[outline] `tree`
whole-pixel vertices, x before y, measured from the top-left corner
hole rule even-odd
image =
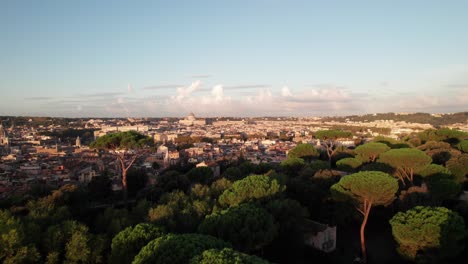
[[[183,175],[176,171],[171,170],[164,173],[157,178],[156,187],[160,188],[166,192],[170,192],[176,190],[186,191],[188,190],[190,186],[190,182],[187,177],[186,175]]]
[[[194,234],[168,234],[151,241],[144,247],[140,251],[132,263],[137,264],[163,263],[180,264],[187,264],[194,257],[209,249],[220,249],[231,246],[228,243],[208,235]]]
[[[379,162],[388,164],[395,169],[395,176],[405,185],[406,180],[413,184],[414,174],[419,172],[429,165],[432,161],[431,157],[427,156],[423,151],[415,149],[403,148],[401,149],[393,149],[383,153],[380,155]]]
[[[288,157],[295,158],[301,158],[308,161],[318,158],[320,154],[319,153],[318,151],[313,145],[309,144],[298,144],[297,146],[292,149],[288,152]]]
[[[200,233],[211,235],[232,243],[233,246],[238,249],[249,252],[260,249],[271,242],[276,236],[278,231],[278,227],[274,222],[274,217],[264,209],[251,204],[243,204],[236,207],[232,207],[226,210],[208,215],[200,225],[198,229]]]
[[[127,173],[136,160],[148,151],[148,148],[153,142],[152,138],[145,136],[134,131],[129,131],[127,132],[121,132],[110,134],[100,137],[95,141],[90,144],[91,148],[107,151],[116,157],[120,165],[122,177],[122,186],[125,201],[127,198]]]
[[[127,179],[128,193],[131,197],[136,195],[140,190],[146,187],[148,181],[148,177],[144,168],[136,169],[133,168],[128,171],[127,175],[128,181]]]
[[[354,158],[343,158],[345,159],[340,159],[336,164],[338,169],[344,171],[351,172],[355,171],[362,165],[362,161],[360,159]]]
[[[240,252],[234,250],[230,248],[224,248],[222,249],[212,249],[206,250],[199,255],[195,257],[191,260],[191,264],[268,264],[269,262],[258,257]]]
[[[67,263],[97,263],[102,262],[102,253],[104,249],[103,242],[100,237],[90,234],[87,226],[76,221],[65,221],[57,225],[50,226],[44,234],[42,243],[49,262],[53,262],[55,261]]]
[[[165,232],[163,228],[152,224],[145,223],[141,223],[133,227],[128,227],[119,233],[112,239],[110,261],[112,263],[131,263],[134,258],[144,246],[148,244],[151,241],[157,238],[162,236]]]
[[[234,182],[231,188],[228,189],[223,192],[218,201],[220,205],[224,207],[235,206],[239,205],[240,203],[262,199],[269,198],[282,192],[285,190],[285,186],[280,184],[277,180],[273,178],[266,175],[251,175],[243,179],[235,182]]]
[[[26,234],[23,226],[19,220],[11,215],[9,211],[0,210],[0,262],[5,263],[11,264],[20,263],[38,263],[40,256],[36,248],[32,244],[28,244]]]
[[[456,213],[444,207],[429,207],[417,206],[410,210],[397,213],[390,221],[393,236],[398,244],[398,252],[406,258],[413,260],[418,260],[424,262],[429,262],[440,261],[447,258],[455,256],[463,250],[463,240],[465,233],[465,228],[463,218]],[[427,261],[431,259],[432,257],[432,261]]]
[[[429,177],[433,175],[439,174],[443,174],[450,175],[451,173],[448,169],[440,165],[436,164],[430,164],[420,171],[419,174],[420,175],[425,178]]]
[[[434,164],[430,164],[419,173],[423,177],[425,182],[426,182],[431,195],[434,201],[441,202],[445,200],[452,199],[458,196],[461,190],[462,185],[458,183],[455,178],[448,169],[440,165]]]
[[[371,142],[363,145],[358,146],[355,150],[357,154],[357,158],[358,158],[364,162],[375,162],[377,158],[378,158],[380,154],[390,150],[390,147],[383,143],[375,142]]]
[[[168,230],[174,232],[191,232],[195,231],[199,223],[205,216],[211,212],[211,205],[205,200],[192,199],[184,193],[180,191],[174,191],[174,192],[166,194],[160,199],[160,204],[148,211],[149,220],[156,224],[167,227]]]
[[[462,189],[462,185],[455,181],[453,175],[440,173],[431,175],[425,178],[429,191],[434,201],[441,202],[445,200],[454,199],[458,197]]]
[[[292,177],[297,176],[297,175],[301,169],[305,166],[305,162],[302,158],[296,157],[288,157],[288,158],[282,161],[280,165],[284,172],[288,175]]]
[[[210,187],[210,195],[212,199],[218,199],[221,194],[232,186],[232,182],[226,179],[222,178],[221,178],[212,183]]]
[[[301,227],[305,218],[309,216],[308,210],[301,205],[298,201],[290,199],[276,199],[269,202],[265,205],[265,209],[274,217],[275,223],[279,226],[278,235],[274,242],[281,248],[288,252],[292,252],[297,249],[301,251],[303,243],[303,231]]]
[[[351,201],[359,212],[363,215],[363,219],[360,230],[361,246],[362,255],[365,262],[367,260],[365,240],[365,236],[364,232],[372,206],[376,206],[381,205],[385,206],[389,205],[394,201],[398,186],[397,180],[385,173],[374,171],[369,171],[352,174],[341,178],[339,182],[331,187],[332,196],[337,200],[346,200]]]
[[[352,138],[352,133],[347,131],[337,130],[320,130],[315,133],[315,138],[321,140],[321,145],[325,147],[329,160],[330,166],[331,168],[331,160],[332,158],[335,154],[337,150],[337,140],[340,139],[348,138]]]
[[[467,137],[468,137],[468,133],[460,130],[447,128],[441,128],[436,131],[436,134],[444,141],[449,143],[453,145],[457,144],[463,139]]]
[[[195,167],[197,168],[192,168],[186,175],[190,182],[195,183],[208,184],[213,180],[214,174],[212,169],[208,167]]]
[[[231,181],[236,181],[242,179],[244,175],[243,174],[241,170],[237,167],[230,167],[226,169],[222,175],[222,177],[223,177]]]
[[[433,159],[433,163],[439,164],[441,165],[445,165],[448,160],[452,157],[454,156],[458,156],[461,152],[451,147],[449,143],[436,141],[429,141],[422,145],[418,147],[418,149],[422,150]]]
[[[466,176],[468,173],[468,154],[462,154],[454,157],[449,160],[448,160],[446,165],[447,167],[452,173],[455,177],[458,182],[463,182],[466,180]]]
[[[93,200],[99,200],[104,199],[112,195],[111,183],[112,183],[111,179],[109,177],[105,176],[98,176],[92,178],[88,185],[88,189],[91,197],[93,197],[92,201]]]
[[[408,142],[399,141],[392,138],[381,136],[376,136],[373,141],[383,143],[390,147],[392,149],[406,148],[410,148],[411,147],[409,143],[408,145]]]
[[[106,233],[110,237],[112,237],[127,227],[133,224],[128,211],[126,208],[118,209],[110,208],[106,208],[102,213],[97,216],[94,225],[97,232],[102,233]]]
[[[458,149],[464,153],[468,153],[468,140],[466,139],[464,140],[462,140],[457,146]]]

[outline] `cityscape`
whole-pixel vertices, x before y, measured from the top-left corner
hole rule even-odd
[[[468,256],[468,66],[467,1],[410,1],[375,2],[371,1],[145,1],[5,1],[0,4],[0,106],[0,262],[11,264],[47,263],[88,264],[95,263],[140,264],[161,263],[181,264],[356,263],[465,263]]]

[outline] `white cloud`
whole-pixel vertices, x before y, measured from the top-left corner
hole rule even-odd
[[[201,84],[202,84],[200,80],[198,80],[193,82],[187,87],[186,88],[182,87],[177,88],[177,94],[175,97],[176,100],[179,101],[183,100],[184,98],[188,97],[195,91],[200,88]]]
[[[222,85],[215,85],[211,91],[211,95],[215,98],[214,99],[215,102],[219,102],[223,101],[224,96],[223,87]]]
[[[281,95],[284,97],[288,97],[292,96],[292,94],[290,90],[287,86],[284,86],[281,91]]]

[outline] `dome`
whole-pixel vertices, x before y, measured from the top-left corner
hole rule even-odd
[[[194,114],[192,113],[194,112],[190,113],[187,117],[187,120],[193,121],[197,119],[196,118]]]

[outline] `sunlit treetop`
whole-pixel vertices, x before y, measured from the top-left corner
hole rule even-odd
[[[130,150],[137,149],[145,147],[152,145],[153,141],[150,137],[145,136],[135,131],[128,131],[126,132],[121,132],[109,134],[98,138],[96,141],[92,142],[90,146],[91,148],[109,150]]]

